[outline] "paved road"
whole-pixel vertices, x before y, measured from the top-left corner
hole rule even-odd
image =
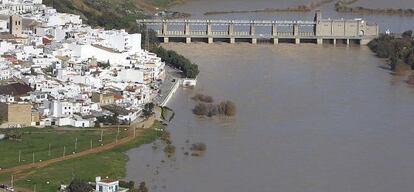
[[[166,76],[164,82],[162,82],[159,86],[160,91],[161,89],[161,94],[156,96],[154,99],[154,103],[158,105],[162,103],[168,95],[168,94],[172,89],[175,84],[176,80],[177,81],[181,78],[180,71],[170,67],[166,66],[165,68],[166,72]],[[174,78],[175,80],[175,82],[173,82]]]

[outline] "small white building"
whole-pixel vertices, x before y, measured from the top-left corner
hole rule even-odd
[[[73,103],[67,101],[63,101],[53,100],[51,103],[50,110],[52,114],[50,114],[54,117],[65,117],[73,115],[74,111],[74,108]]]
[[[95,183],[96,181],[96,186],[95,191],[98,192],[127,192],[128,190],[129,189],[124,189],[119,187],[119,181],[115,181],[110,179],[101,179],[101,177],[96,177]]]

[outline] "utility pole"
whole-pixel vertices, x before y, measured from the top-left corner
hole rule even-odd
[[[63,157],[65,157],[66,147],[64,145],[63,152]]]
[[[120,132],[119,123],[118,124],[118,129],[116,137],[116,143],[118,143],[118,137]]]
[[[35,162],[35,153],[33,151],[32,161],[33,159],[33,165]]]
[[[19,150],[19,157],[18,158],[20,164],[21,161],[21,150]]]
[[[51,144],[49,144],[48,156],[51,156]]]
[[[76,137],[75,140],[75,154],[77,150],[77,143],[78,139]]]
[[[90,148],[92,151],[93,147],[92,138],[90,141]]]
[[[11,175],[11,186],[13,189],[14,185],[14,177],[15,176]]]
[[[134,138],[136,135],[136,127],[134,125]]]
[[[100,141],[102,144],[103,140],[103,130],[102,128]]]

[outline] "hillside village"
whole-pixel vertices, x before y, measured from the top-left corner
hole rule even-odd
[[[129,34],[124,30],[107,30],[100,28],[96,28],[83,24],[80,16],[66,13],[58,13],[55,9],[43,5],[41,0],[0,0],[0,110],[3,123],[0,127],[6,128],[32,126],[56,126],[93,127],[99,119],[104,121],[108,117],[116,117],[121,123],[129,123],[138,118],[145,104],[152,102],[155,97],[160,94],[159,88],[166,75],[164,62],[156,55],[145,50],[141,49],[141,34]]]

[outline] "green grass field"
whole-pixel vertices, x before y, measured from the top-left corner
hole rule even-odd
[[[51,128],[45,128],[41,129],[37,128],[25,128],[21,129],[15,129],[12,131],[22,133],[22,136],[20,140],[0,140],[0,168],[7,168],[23,164],[33,163],[33,152],[34,154],[34,160],[37,162],[63,156],[65,147],[65,154],[70,154],[75,152],[75,142],[76,144],[76,152],[90,149],[91,141],[93,146],[94,147],[114,141],[118,132],[117,128],[111,129],[103,129],[103,140],[101,143],[101,130],[97,129],[82,129],[68,128],[63,130],[59,130]],[[118,138],[122,138],[126,136],[126,131],[121,128]],[[0,130],[0,133],[4,133],[12,130]],[[19,150],[20,152],[20,163],[19,160]],[[50,154],[49,151],[49,144],[50,146]]]
[[[23,175],[27,173],[31,173],[30,176],[21,179],[16,179],[15,186],[19,188],[32,189],[36,186],[36,191],[49,192],[53,192],[63,183],[68,185],[73,178],[78,178],[89,181],[94,181],[95,177],[98,176],[121,179],[125,176],[126,172],[125,166],[128,158],[124,153],[125,151],[143,144],[149,143],[155,140],[159,137],[159,132],[152,129],[147,129],[135,139],[125,144],[116,147],[108,151],[95,154],[92,154],[77,158],[68,160],[53,164],[38,170],[28,170],[15,176],[15,178],[19,178],[19,175]],[[0,174],[0,183],[9,183],[11,176],[8,172],[5,174]],[[162,124],[156,121],[153,128],[164,128]]]

